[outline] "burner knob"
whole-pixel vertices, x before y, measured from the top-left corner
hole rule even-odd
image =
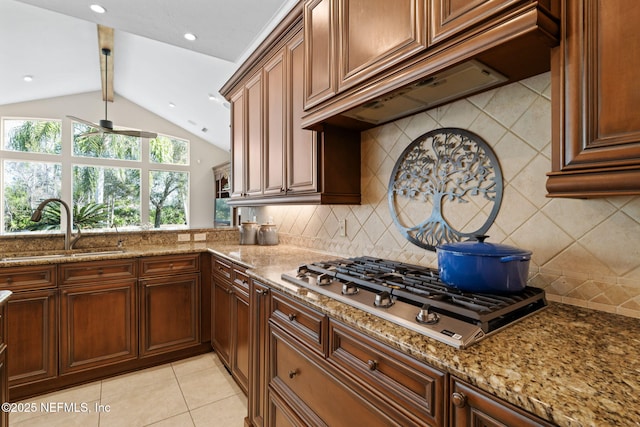
[[[439,317],[437,313],[430,311],[430,305],[425,304],[416,316],[416,321],[421,324],[435,324],[439,322]]]
[[[332,279],[330,275],[326,274],[322,274],[317,277],[317,285],[321,286],[325,286],[331,284]]]
[[[383,291],[375,296],[374,305],[377,307],[387,308],[394,304],[393,303],[390,293],[386,291]]]
[[[357,287],[351,282],[347,283],[342,284],[342,294],[345,295],[354,295],[358,293],[359,291]]]

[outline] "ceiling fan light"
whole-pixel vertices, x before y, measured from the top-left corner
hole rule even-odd
[[[91,10],[96,13],[102,14],[106,12],[106,9],[100,5],[96,4],[89,5]]]
[[[198,38],[197,37],[195,34],[191,33],[185,33],[184,36],[185,39],[189,41],[194,41]]]
[[[31,75],[26,75],[22,77],[25,82],[32,82],[33,80],[33,76]]]
[[[175,108],[176,105],[172,102],[170,102],[169,105],[170,108]]]

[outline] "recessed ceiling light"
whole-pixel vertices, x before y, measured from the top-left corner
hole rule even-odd
[[[196,35],[195,35],[191,33],[185,33],[184,36],[185,39],[191,41],[195,41],[197,39]]]
[[[170,102],[169,105],[169,107],[174,108],[176,105],[172,102]]]
[[[29,75],[25,75],[23,78],[23,79],[25,82],[29,82],[33,81],[33,76]]]
[[[96,13],[102,14],[106,12],[106,9],[103,7],[97,4],[92,4],[90,7],[90,9]]]

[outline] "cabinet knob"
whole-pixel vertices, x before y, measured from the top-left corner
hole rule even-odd
[[[7,277],[6,282],[6,283],[10,284],[13,283],[13,278],[11,277]]]
[[[263,290],[261,289],[256,289],[255,291],[258,295],[263,296],[267,295],[268,293],[268,289]]]
[[[289,378],[292,379],[299,373],[298,369],[293,369],[295,370],[290,370],[288,373]]]
[[[374,371],[376,370],[378,366],[378,362],[375,360],[368,360],[367,364],[370,371]]]
[[[452,401],[453,405],[459,408],[461,408],[465,407],[467,399],[465,395],[461,393],[455,391],[452,395]]]
[[[229,294],[233,294],[234,292],[235,291],[231,288],[227,290],[228,295]]]
[[[288,316],[288,318],[290,321],[294,321],[296,319],[297,315],[294,313],[290,313]]]
[[[102,275],[103,274],[103,270],[104,269],[100,268],[97,270],[97,274],[99,275]]]
[[[280,190],[281,194],[282,193],[286,192],[286,190],[283,186]]]

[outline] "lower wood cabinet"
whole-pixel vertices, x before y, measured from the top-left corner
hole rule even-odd
[[[447,373],[419,361],[339,321],[333,319],[289,295],[271,288],[254,278],[250,285],[250,360],[247,426],[262,427],[301,426],[456,426],[514,427],[529,426],[551,426],[551,424],[511,404],[463,382]]]
[[[140,294],[140,356],[146,356],[200,344],[200,275],[196,273],[173,276],[167,276],[140,280],[139,284]]]
[[[115,281],[97,285],[93,283],[61,289],[60,295],[60,375],[138,358],[138,326],[136,304],[136,279],[129,279],[122,281]]]
[[[14,292],[7,304],[7,360],[10,400],[15,401],[108,376],[189,357],[209,351],[210,298],[208,253],[206,262],[201,264],[201,253],[191,253],[137,258],[121,258],[110,260],[73,262],[48,265],[0,268],[0,288]],[[199,269],[205,265],[207,281],[202,283]],[[206,310],[207,326],[202,326],[201,311]]]
[[[326,366],[325,361],[278,327],[274,326],[271,329],[269,375],[270,379],[269,390],[281,397],[286,404],[307,426],[379,426],[400,425],[388,416],[386,408],[376,406],[338,380]]]
[[[58,373],[57,368],[58,363],[57,350],[57,289],[44,289],[43,290],[23,291],[14,292],[7,305],[7,321],[8,325],[7,340],[7,357],[11,362],[8,367],[9,386],[14,386],[55,377]]]
[[[213,256],[212,263],[212,321],[211,342],[214,349],[223,363],[231,373],[233,377],[246,395],[249,385],[249,333],[250,323],[249,294],[250,282],[249,278],[244,272],[244,268],[233,264],[221,258]]]
[[[7,364],[7,344],[6,339],[8,330],[7,317],[7,301],[3,297],[3,300],[0,304],[0,380],[0,404],[3,404],[9,401],[8,375]],[[4,427],[9,426],[9,411],[2,410],[0,414],[0,427]]]
[[[518,427],[525,427],[552,426],[554,425],[520,409],[454,377],[451,377],[450,414],[450,420],[449,425],[462,427],[466,426],[501,427],[507,426]]]

